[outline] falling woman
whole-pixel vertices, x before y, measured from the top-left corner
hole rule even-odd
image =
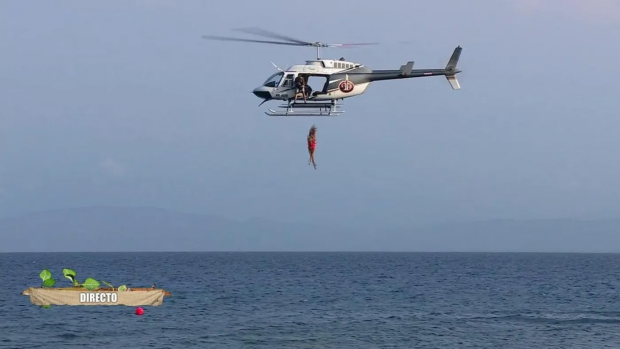
[[[316,164],[314,159],[314,155],[316,147],[316,127],[313,125],[310,129],[307,139],[309,155],[309,160],[308,165],[312,164],[315,169],[316,169]]]

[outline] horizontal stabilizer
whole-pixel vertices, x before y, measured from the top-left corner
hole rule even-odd
[[[413,61],[409,61],[406,65],[402,65],[400,68],[401,75],[406,76],[410,75],[413,68],[414,63]]]

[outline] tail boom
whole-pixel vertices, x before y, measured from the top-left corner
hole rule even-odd
[[[462,71],[457,68],[458,61],[462,50],[461,46],[457,46],[451,56],[445,68],[441,69],[413,69],[414,62],[410,61],[403,65],[397,70],[376,70],[359,74],[353,73],[349,73],[349,76],[368,82],[402,79],[423,77],[440,76],[445,76],[451,86],[455,90],[460,89],[460,84],[456,76],[456,75]]]

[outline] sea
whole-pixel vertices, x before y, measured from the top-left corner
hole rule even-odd
[[[295,348],[563,348],[620,348],[620,254],[450,253],[215,253],[28,253],[0,254],[0,348]],[[38,274],[47,267],[59,286],[69,286],[71,282],[62,276],[62,268],[74,269],[79,280],[91,277],[118,286],[149,287],[153,284],[170,292],[161,307],[144,307],[144,316],[135,315],[135,308],[123,306],[53,306],[47,309],[32,304],[28,296],[19,295],[24,289],[42,284]]]

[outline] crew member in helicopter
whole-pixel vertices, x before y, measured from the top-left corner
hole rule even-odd
[[[295,79],[295,84],[296,90],[295,95],[294,102],[296,102],[299,94],[302,94],[305,103],[307,102],[306,93],[306,82],[300,73]]]
[[[304,83],[304,89],[305,95],[306,97],[310,97],[312,93],[313,89],[312,88],[308,83],[308,80],[309,76],[307,75],[303,75]]]
[[[314,124],[310,129],[307,139],[309,155],[309,160],[308,165],[312,164],[315,169],[316,169],[316,164],[314,159],[314,155],[316,147],[316,127]]]

